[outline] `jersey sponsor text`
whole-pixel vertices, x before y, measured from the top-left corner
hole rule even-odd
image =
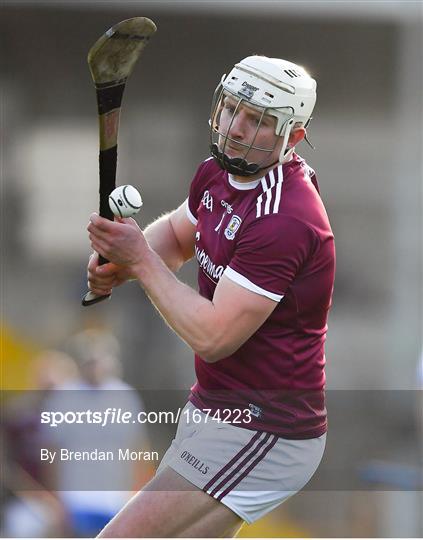
[[[197,260],[200,266],[206,273],[210,277],[214,280],[219,280],[221,277],[225,269],[225,267],[221,265],[216,266],[216,265],[210,258],[204,250],[205,249],[199,249],[196,245],[195,252]]]

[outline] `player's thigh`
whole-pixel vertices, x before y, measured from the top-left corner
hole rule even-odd
[[[104,538],[119,537],[123,538],[134,537],[181,537],[190,531],[202,531],[198,536],[210,537],[227,535],[227,531],[236,530],[242,523],[241,518],[224,505],[194,486],[170,468],[166,468],[150,481],[140,492],[136,494],[102,531],[99,536]]]
[[[223,526],[223,522],[225,521],[226,513],[222,511],[223,517],[219,516],[221,508],[224,511],[230,510],[226,506],[221,505],[216,512],[210,513],[197,523],[195,523],[177,535],[180,538],[196,538],[219,537],[232,538],[237,535],[245,522],[237,516],[237,522],[234,524],[232,519],[227,527]],[[216,527],[216,523],[220,523],[218,527]]]

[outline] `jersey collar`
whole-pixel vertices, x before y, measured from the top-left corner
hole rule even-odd
[[[230,185],[234,188],[238,190],[249,190],[254,189],[261,183],[262,179],[262,178],[248,182],[240,182],[236,180],[235,179],[231,173],[228,173],[228,181]]]
[[[261,184],[266,175],[256,180],[248,182],[241,182],[237,181],[231,173],[228,173],[228,181],[231,186],[235,189],[240,190],[251,190],[256,188],[260,184]],[[290,163],[293,159],[294,149],[292,147],[286,155],[283,165]],[[275,168],[275,169],[279,167],[282,163],[278,163]]]

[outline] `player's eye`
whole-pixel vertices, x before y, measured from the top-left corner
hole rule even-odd
[[[235,111],[235,105],[229,102],[225,102],[224,105],[224,109],[230,113],[234,113]]]
[[[265,115],[261,120],[261,125],[263,125],[265,127],[269,127],[273,126],[273,119],[270,117]]]

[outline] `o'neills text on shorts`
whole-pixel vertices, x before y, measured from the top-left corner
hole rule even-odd
[[[201,473],[201,474],[205,475],[207,474],[209,470],[209,466],[205,465],[205,463],[187,451],[183,451],[180,456],[180,457],[190,465]]]

